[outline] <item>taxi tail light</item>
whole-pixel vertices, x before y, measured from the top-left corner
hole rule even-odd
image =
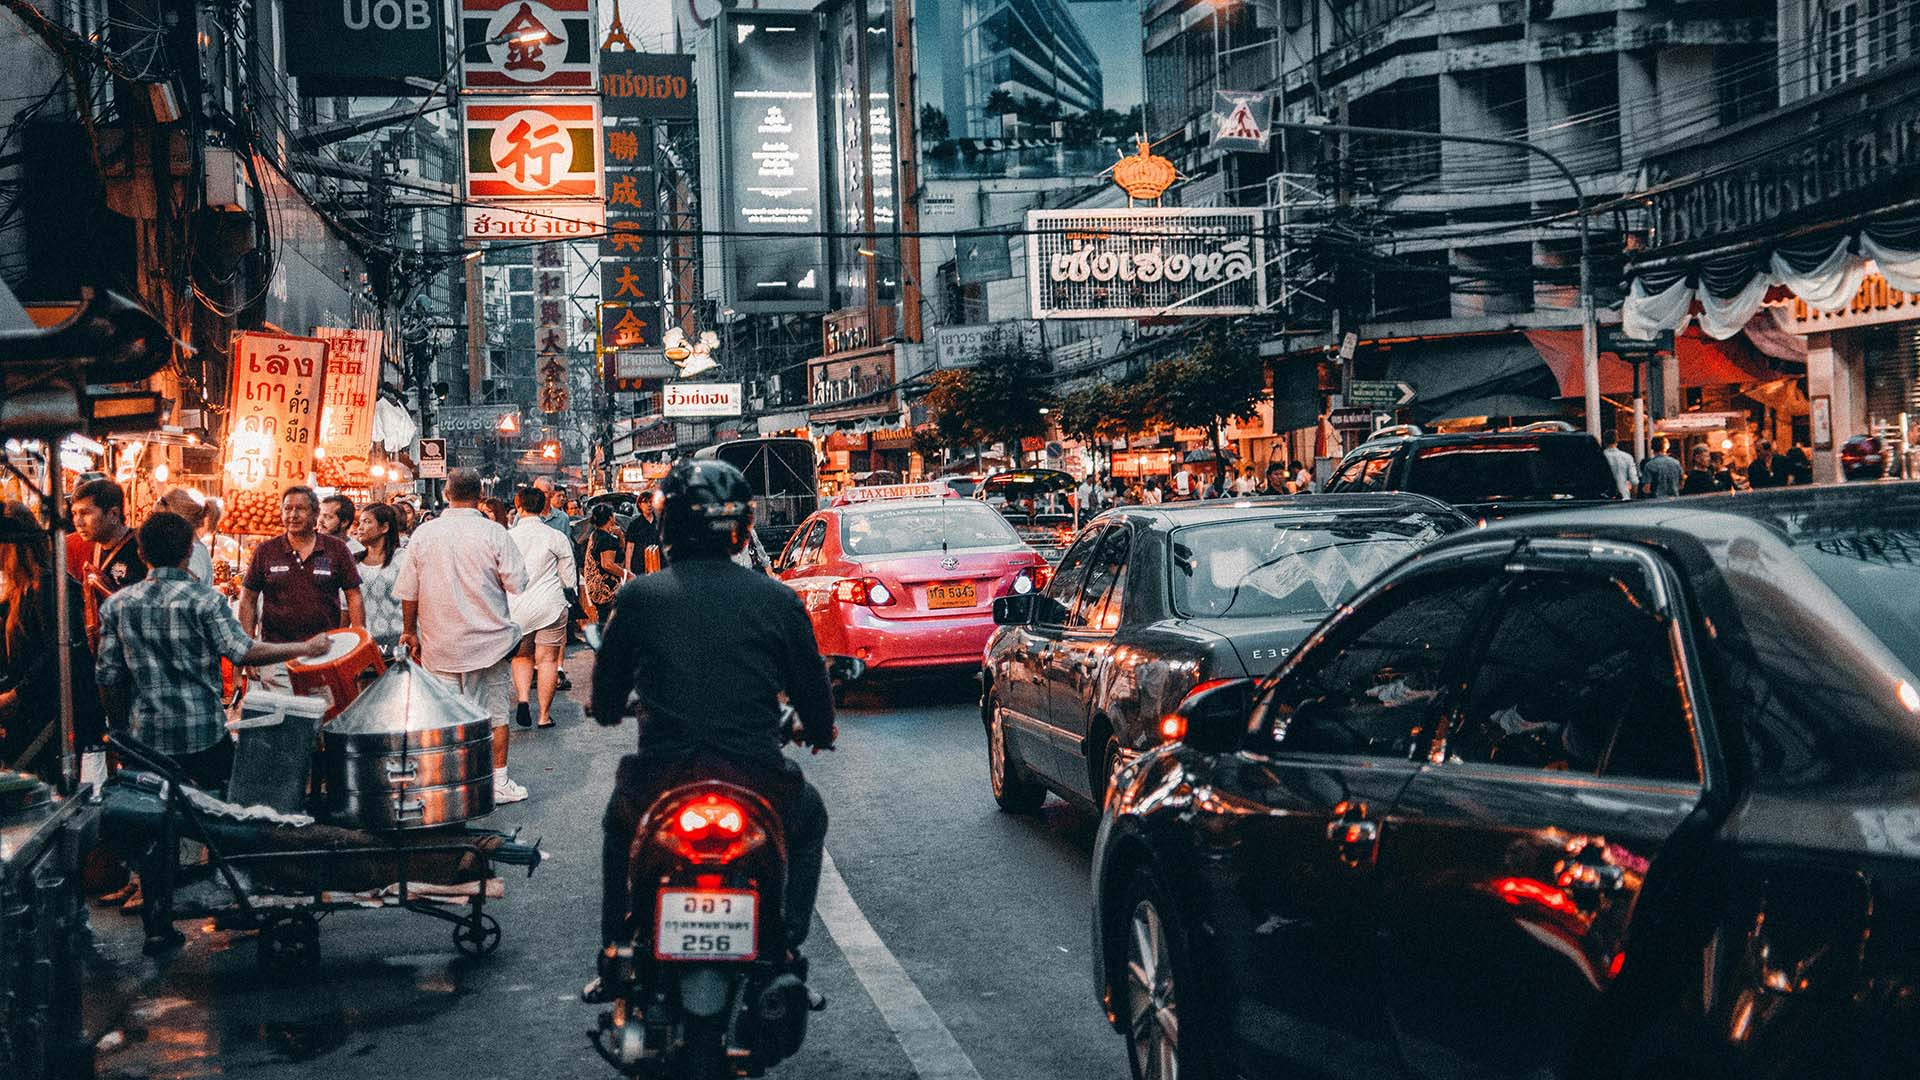
[[[873,577],[839,579],[833,584],[832,593],[835,600],[844,603],[874,607],[892,606],[896,601],[894,594],[884,583]]]
[[[1037,566],[1023,567],[1015,574],[1012,585],[1012,590],[1015,595],[1023,595],[1040,591],[1051,581],[1052,567],[1042,564]]]

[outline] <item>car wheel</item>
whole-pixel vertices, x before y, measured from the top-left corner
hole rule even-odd
[[[991,788],[996,803],[1003,812],[1015,814],[1032,814],[1039,809],[1046,796],[1046,789],[1023,776],[1018,766],[1011,762],[1007,753],[1004,721],[990,697],[988,707],[988,752]]]
[[[1117,736],[1109,735],[1105,742],[1094,783],[1092,787],[1093,799],[1096,808],[1104,808],[1108,791],[1111,787],[1114,775],[1119,765],[1120,753],[1120,744]]]
[[[1213,1075],[1201,1037],[1204,1009],[1197,1005],[1186,936],[1179,919],[1150,873],[1143,871],[1135,878],[1121,910],[1128,913],[1124,932],[1124,980],[1120,995],[1121,1015],[1125,1022],[1133,1080],[1206,1080]]]

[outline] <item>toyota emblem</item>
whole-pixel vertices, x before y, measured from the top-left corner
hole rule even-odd
[[[952,556],[947,556],[942,559],[941,564],[942,569],[951,571],[957,568],[958,562],[957,558]]]

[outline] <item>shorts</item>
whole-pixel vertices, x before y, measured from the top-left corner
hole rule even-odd
[[[514,654],[515,658],[534,658],[536,646],[551,648],[563,648],[566,640],[567,618],[564,616],[547,626],[524,634]]]
[[[425,670],[449,689],[460,694],[478,707],[491,721],[492,726],[502,726],[507,723],[516,700],[511,674],[511,655],[488,667],[474,671],[454,673]]]

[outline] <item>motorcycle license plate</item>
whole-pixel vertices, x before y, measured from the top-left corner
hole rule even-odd
[[[753,960],[757,954],[757,895],[751,890],[715,889],[663,889],[658,892],[654,953],[656,958],[670,960]]]
[[[963,607],[974,607],[977,603],[977,592],[975,584],[970,581],[941,584],[927,586],[928,607],[932,609],[941,609]]]

